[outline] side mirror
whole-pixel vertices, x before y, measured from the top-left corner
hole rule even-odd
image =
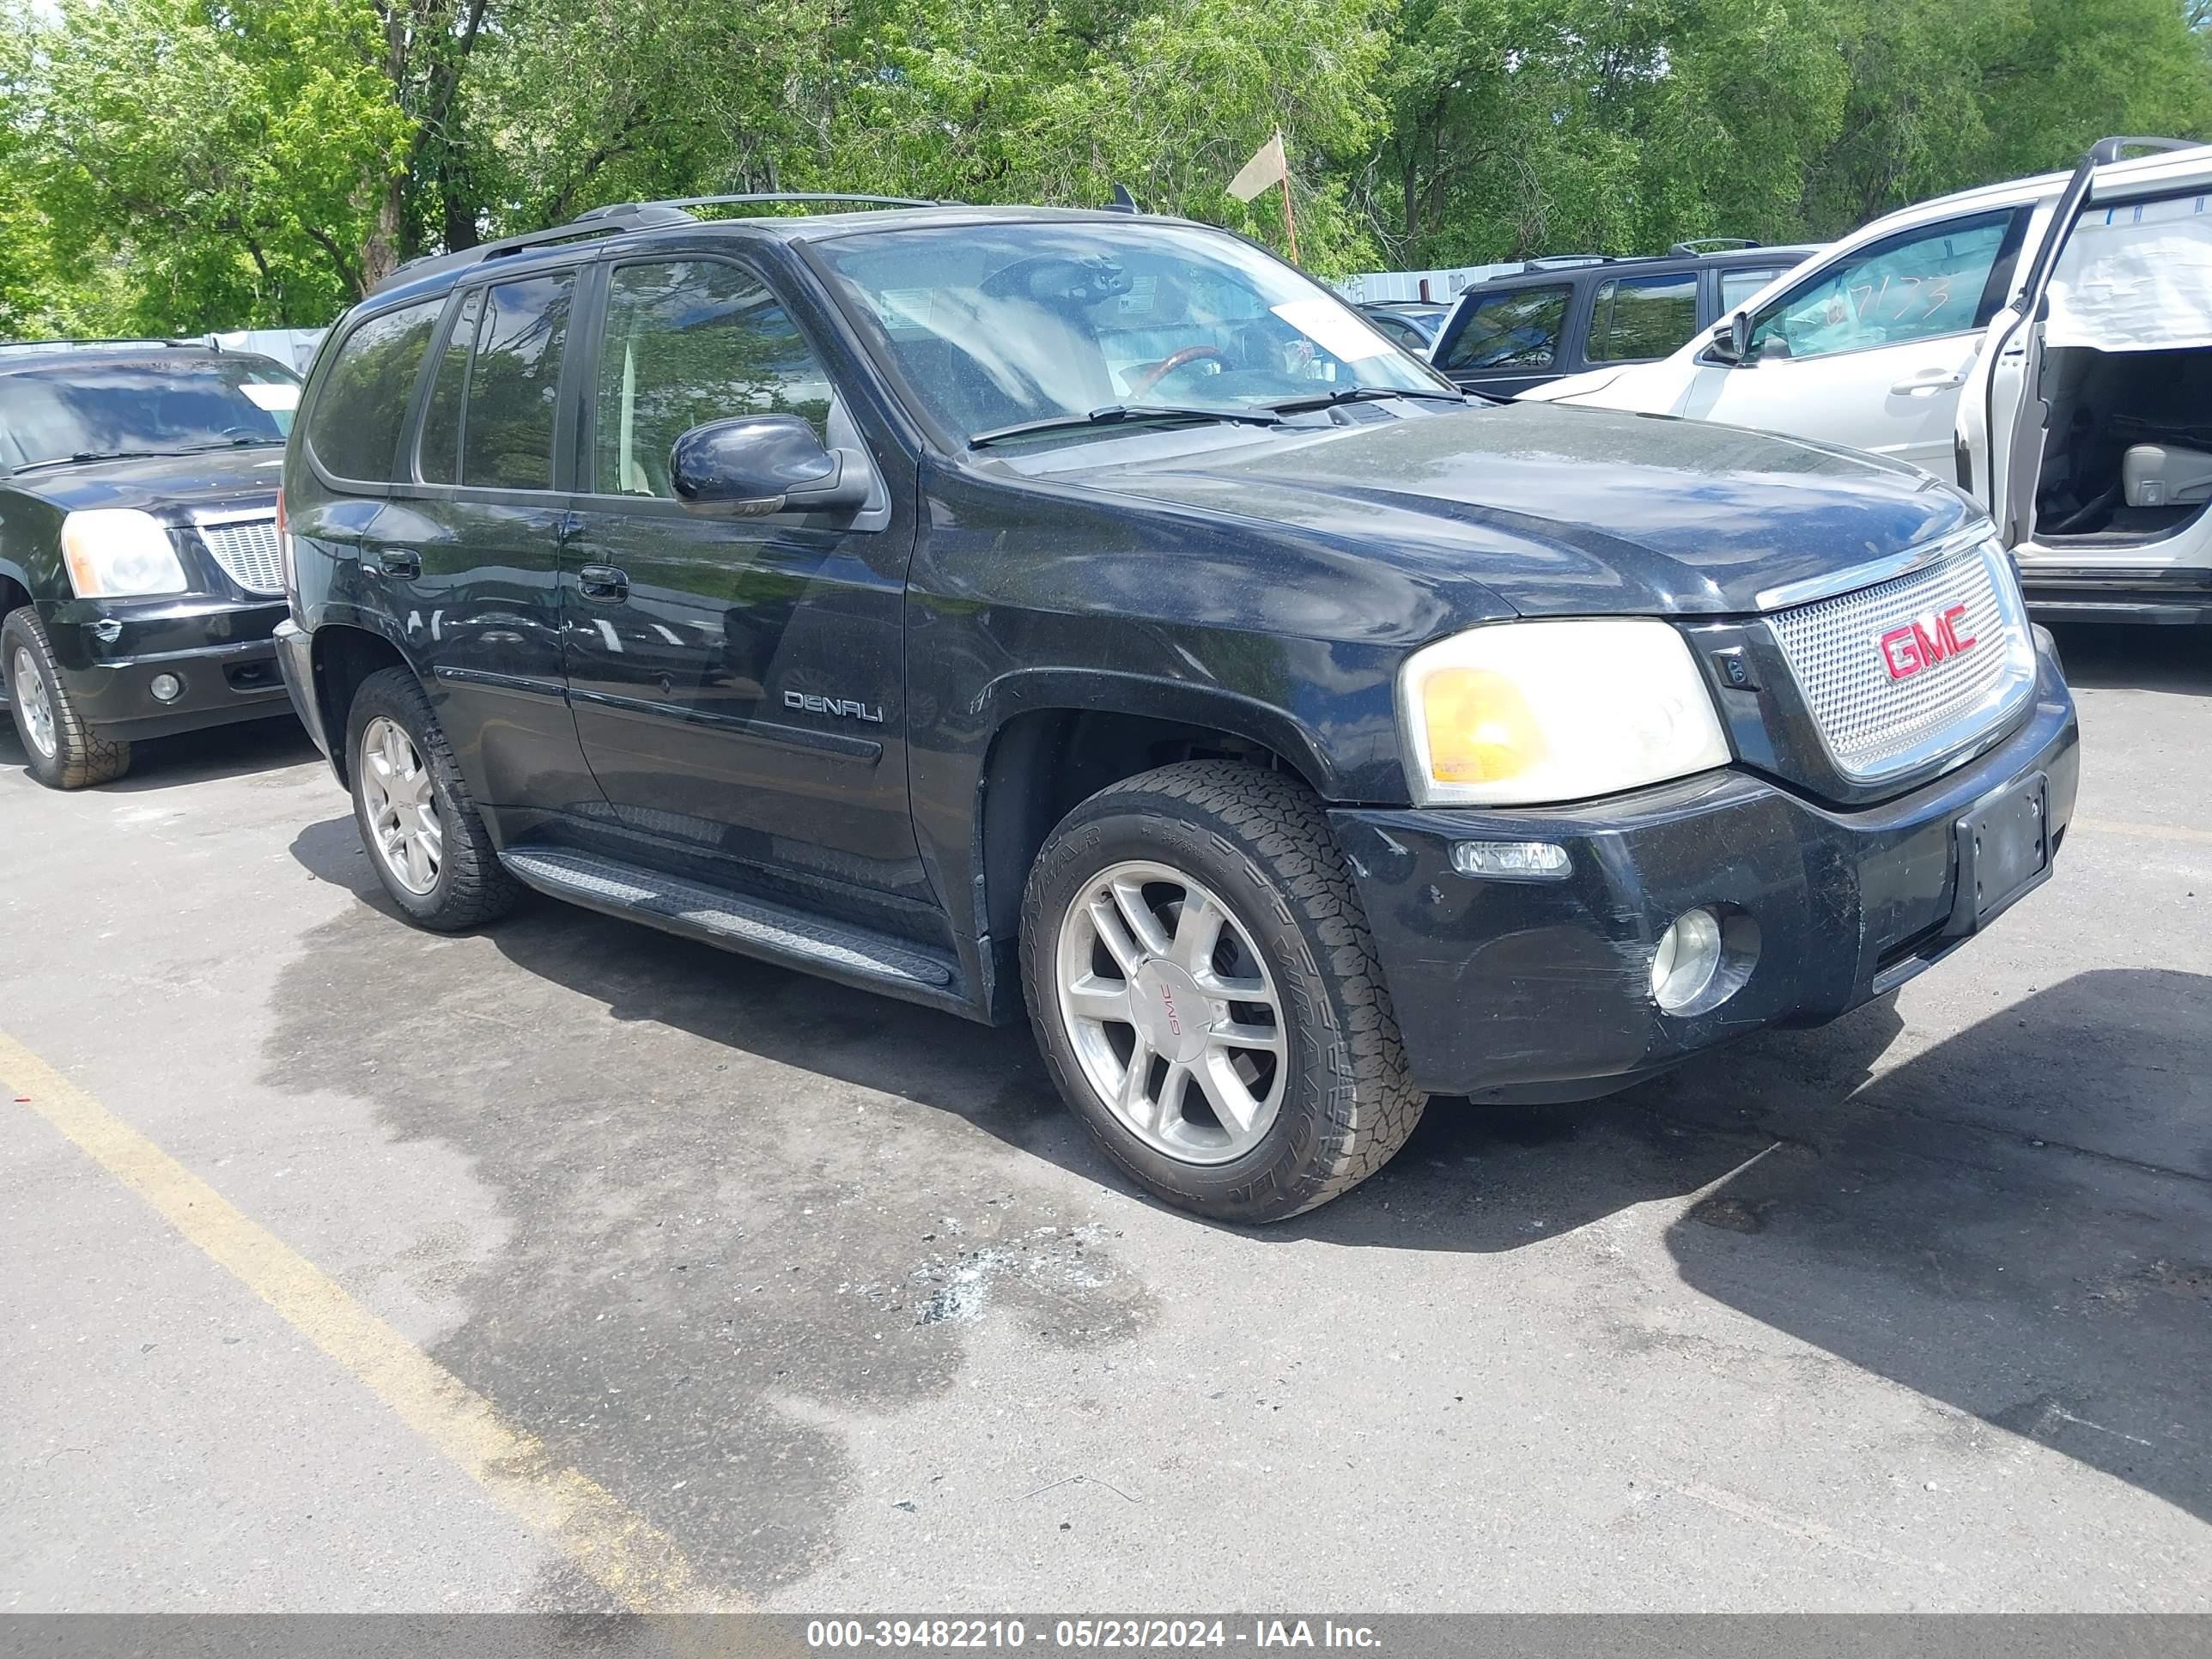
[[[1715,326],[1710,337],[1708,353],[1715,361],[1731,366],[1741,364],[1747,359],[1750,349],[1751,325],[1747,313],[1737,310]]]
[[[866,502],[871,480],[871,467],[857,451],[827,449],[805,419],[791,414],[766,414],[714,422],[686,430],[677,441],[671,453],[671,475],[677,499],[691,512],[708,517],[752,517],[782,512],[860,507]]]

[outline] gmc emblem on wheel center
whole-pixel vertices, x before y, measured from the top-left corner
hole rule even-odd
[[[1971,650],[1978,642],[1976,637],[1959,631],[1968,608],[1960,603],[1937,613],[1929,612],[1880,636],[1879,647],[1891,679],[1907,679],[1927,668]]]

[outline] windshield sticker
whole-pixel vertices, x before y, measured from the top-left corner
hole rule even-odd
[[[240,384],[240,391],[258,407],[267,413],[295,410],[299,401],[300,387],[289,383],[248,383]]]
[[[1339,360],[1349,362],[1395,354],[1398,349],[1332,300],[1315,298],[1296,300],[1272,307],[1273,313]]]

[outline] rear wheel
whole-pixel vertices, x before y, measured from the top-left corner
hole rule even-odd
[[[129,742],[102,738],[82,720],[62,683],[50,641],[34,611],[26,605],[10,612],[0,625],[0,673],[5,676],[13,720],[33,776],[51,788],[73,790],[112,781],[127,772],[131,757]]]
[[[1411,1133],[1426,1103],[1412,1081],[1358,895],[1316,797],[1297,783],[1246,764],[1202,761],[1168,767],[1109,787],[1079,806],[1048,837],[1027,886],[1021,942],[1025,985],[1039,1043],[1061,1091],[1109,1156],[1142,1185],[1175,1205],[1217,1218],[1257,1223],[1286,1218],[1334,1198],[1383,1165]]]
[[[348,769],[361,833],[384,888],[397,904],[417,924],[438,931],[458,931],[487,923],[512,910],[522,890],[501,865],[486,829],[421,686],[411,672],[403,667],[381,671],[364,680],[355,696],[348,722]]]

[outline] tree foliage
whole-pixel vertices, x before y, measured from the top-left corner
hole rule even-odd
[[[1301,252],[1316,270],[1466,263],[1552,252],[1649,252],[1685,237],[1824,238],[1928,193],[2063,165],[2106,132],[2212,133],[2212,70],[2200,0],[792,0],[775,8],[713,0],[0,0],[0,331],[167,330],[324,321],[406,257],[556,222],[608,200],[777,188],[1097,204],[1121,183],[1147,204],[1285,241],[1278,196],[1235,203],[1225,180],[1278,126],[1290,142]]]

